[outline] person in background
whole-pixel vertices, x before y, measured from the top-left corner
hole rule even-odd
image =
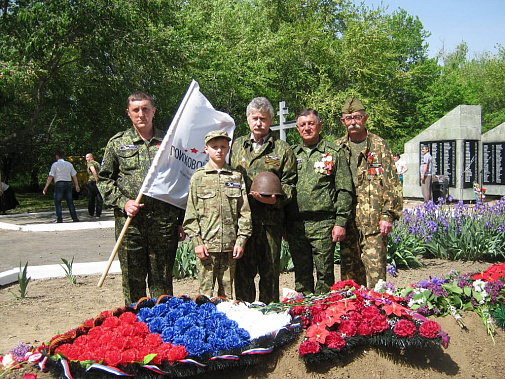
[[[403,187],[403,174],[404,174],[408,171],[408,167],[407,166],[404,162],[402,158],[401,160],[400,154],[396,153],[393,154],[393,160],[394,158],[396,168],[398,173],[401,184]]]
[[[392,230],[394,221],[400,218],[403,208],[402,188],[395,167],[391,151],[386,141],[380,137],[368,131],[365,127],[368,117],[364,107],[358,98],[352,96],[346,100],[342,110],[342,116],[341,121],[347,132],[343,137],[336,141],[337,145],[343,148],[351,171],[356,195],[354,202],[353,217],[348,226],[346,239],[340,242],[341,274],[342,280],[353,279],[358,283],[372,289],[380,279],[386,280],[388,235]]]
[[[105,203],[114,208],[116,240],[118,239],[128,216],[132,218],[118,250],[122,279],[123,293],[127,306],[146,296],[146,281],[150,297],[156,298],[162,295],[173,295],[172,275],[178,243],[185,238],[182,226],[184,211],[170,204],[144,195],[140,203],[136,201],[140,188],[163,139],[164,132],[153,127],[153,120],[156,110],[153,99],[150,95],[144,92],[135,92],[128,97],[127,106],[127,113],[132,123],[132,127],[113,136],[107,144],[97,184]]]
[[[334,255],[336,242],[344,241],[346,234],[346,227],[351,215],[354,193],[351,174],[343,150],[322,138],[320,134],[322,125],[318,112],[313,109],[304,109],[298,116],[296,125],[303,143],[292,147],[297,160],[298,176],[296,187],[296,196],[292,203],[287,206],[287,235],[295,273],[295,290],[305,294],[329,292],[331,287],[335,282],[334,267]],[[315,265],[317,276],[317,281],[315,285],[313,271]]]
[[[192,239],[197,259],[197,264],[199,283],[199,293],[210,297],[214,297],[214,289],[217,283],[217,296],[233,299],[236,261],[243,256],[245,244],[252,232],[251,216],[244,179],[240,173],[225,162],[230,149],[229,142],[231,140],[226,131],[218,130],[208,133],[205,138],[205,152],[209,155],[209,160],[205,166],[196,170],[191,179],[189,190],[187,206],[183,225],[185,233]]]
[[[259,287],[259,301],[266,304],[279,301],[280,253],[285,218],[284,208],[293,198],[296,182],[296,159],[289,145],[285,142],[275,137],[269,130],[273,120],[274,111],[270,101],[264,97],[258,97],[253,99],[247,107],[246,112],[247,120],[251,133],[236,139],[233,144],[230,155],[231,166],[241,172],[244,178],[249,196],[253,227],[253,233],[247,242],[244,256],[237,262],[235,286],[237,299],[253,303],[256,299],[255,277],[258,272],[260,276]],[[264,196],[257,191],[250,191],[253,180],[260,173],[266,171],[272,172],[279,178],[284,196]]]
[[[7,184],[3,182],[0,173],[0,214],[5,215],[7,210],[15,209],[19,203],[16,197],[13,189]]]
[[[433,199],[432,190],[432,157],[429,151],[428,145],[422,145],[421,150],[422,155],[420,168],[421,190],[424,202],[426,203]]]
[[[72,179],[74,183],[76,191],[80,193],[80,188],[77,180],[76,171],[71,163],[64,160],[64,153],[60,150],[55,153],[56,162],[52,164],[43,192],[44,196],[45,195],[49,186],[54,178],[55,183],[54,196],[54,201],[56,217],[56,223],[62,223],[63,221],[61,203],[63,198],[65,198],[72,218],[74,222],[79,222],[75,207],[73,200],[72,189]]]
[[[88,211],[90,216],[92,217],[96,215],[96,217],[100,217],[102,212],[103,200],[97,186],[98,177],[98,173],[100,170],[100,165],[96,162],[93,154],[91,153],[86,154],[88,178],[87,186],[88,196]]]

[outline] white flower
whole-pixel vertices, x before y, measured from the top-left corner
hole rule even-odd
[[[473,284],[474,290],[477,292],[485,292],[485,288],[486,282],[480,279],[479,279],[473,282]]]
[[[379,279],[379,280],[376,284],[374,288],[374,291],[377,292],[381,292],[386,289],[385,285],[386,283],[383,279]]]

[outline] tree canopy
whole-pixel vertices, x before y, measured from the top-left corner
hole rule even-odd
[[[367,128],[387,139],[395,150],[401,152],[404,143],[459,104],[482,104],[484,128],[491,128],[505,121],[505,101],[499,92],[505,80],[505,50],[501,48],[498,56],[486,55],[469,60],[467,46],[463,42],[455,51],[433,59],[428,59],[426,39],[429,35],[418,18],[400,9],[388,15],[383,8],[370,9],[345,0],[140,0],[134,3],[124,0],[24,0],[4,1],[0,14],[0,168],[4,175],[37,187],[39,174],[47,172],[56,148],[64,148],[66,155],[83,155],[90,151],[100,157],[110,136],[129,126],[125,111],[127,95],[138,90],[147,91],[155,97],[157,109],[155,125],[166,130],[192,78],[199,82],[201,90],[216,108],[231,114],[238,126],[238,134],[246,133],[245,107],[254,96],[267,96],[275,107],[279,101],[286,101],[290,111],[289,119],[306,106],[317,109],[323,117],[325,136],[335,138],[345,133],[339,121],[341,106],[348,95],[358,95],[370,114]]]

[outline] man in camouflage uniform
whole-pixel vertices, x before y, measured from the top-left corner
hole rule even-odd
[[[348,133],[337,141],[337,145],[343,148],[351,171],[356,192],[354,216],[349,225],[346,239],[340,243],[341,273],[342,279],[354,279],[357,283],[373,289],[380,278],[386,280],[387,256],[387,236],[392,231],[393,221],[401,216],[403,205],[402,190],[390,148],[384,139],[365,130],[365,124],[368,118],[364,108],[358,98],[354,97],[347,99],[343,107],[341,121]]]
[[[102,212],[103,200],[97,186],[98,176],[100,169],[100,165],[96,162],[93,153],[88,153],[85,157],[87,163],[88,183],[87,181],[88,203],[88,211],[90,216],[92,217],[96,214],[96,217],[100,217]]]
[[[117,134],[110,139],[106,148],[99,176],[98,187],[106,204],[114,207],[116,240],[120,234],[127,217],[133,217],[118,251],[122,277],[123,292],[126,304],[130,304],[146,296],[146,277],[151,298],[173,293],[172,272],[179,240],[185,237],[182,229],[183,211],[165,202],[144,196],[140,204],[136,201],[140,188],[163,139],[164,132],[153,127],[152,120],[156,110],[151,96],[142,92],[137,92],[129,96],[127,112],[133,124],[132,128]]]
[[[284,207],[291,201],[296,182],[296,161],[292,151],[287,143],[274,137],[270,132],[274,112],[271,104],[264,96],[252,100],[246,109],[247,120],[252,134],[240,137],[233,142],[231,153],[231,166],[240,171],[244,177],[249,195],[253,226],[253,233],[246,245],[243,258],[237,262],[235,287],[237,299],[249,302],[256,301],[256,291],[254,279],[258,272],[260,276],[259,289],[259,300],[264,303],[277,302],[279,298],[280,254],[284,220]],[[279,177],[284,195],[279,197],[273,196],[263,196],[255,191],[249,193],[252,182],[256,175],[264,171],[271,171]]]
[[[230,149],[229,144],[230,138],[224,130],[216,130],[207,134],[205,138],[205,151],[209,157],[207,164],[194,172],[190,182],[188,199],[183,227],[187,234],[193,242],[197,259],[198,274],[200,287],[199,293],[209,297],[213,296],[216,281],[218,285],[217,296],[233,299],[233,291],[236,263],[243,255],[245,245],[252,232],[251,214],[244,180],[241,173],[225,163],[226,157]]]
[[[306,109],[299,114],[296,125],[303,142],[293,147],[297,160],[298,172],[298,178],[296,186],[296,199],[287,208],[287,233],[290,250],[294,265],[295,277],[295,290],[304,294],[329,292],[331,287],[335,283],[334,270],[334,254],[336,242],[345,240],[347,223],[351,215],[354,194],[352,180],[347,161],[342,149],[323,139],[320,135],[322,123],[316,110]],[[314,264],[317,272],[317,282],[315,286],[313,272]]]

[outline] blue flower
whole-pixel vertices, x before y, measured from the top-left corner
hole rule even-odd
[[[167,304],[163,303],[157,305],[152,308],[152,312],[155,317],[163,317],[169,312],[169,308]]]
[[[183,334],[190,328],[195,324],[196,319],[196,315],[194,314],[190,314],[188,315],[180,318],[175,322],[175,326],[179,332],[179,333]]]
[[[163,329],[163,319],[159,317],[155,317],[157,318],[152,318],[147,324],[151,333],[161,333]]]
[[[174,337],[179,334],[177,334],[175,328],[173,327],[165,327],[161,333],[161,337],[163,342],[166,343],[168,342],[173,343]]]
[[[137,315],[138,320],[142,322],[146,322],[147,323],[153,316],[151,308],[145,307],[143,308],[141,308]]]

